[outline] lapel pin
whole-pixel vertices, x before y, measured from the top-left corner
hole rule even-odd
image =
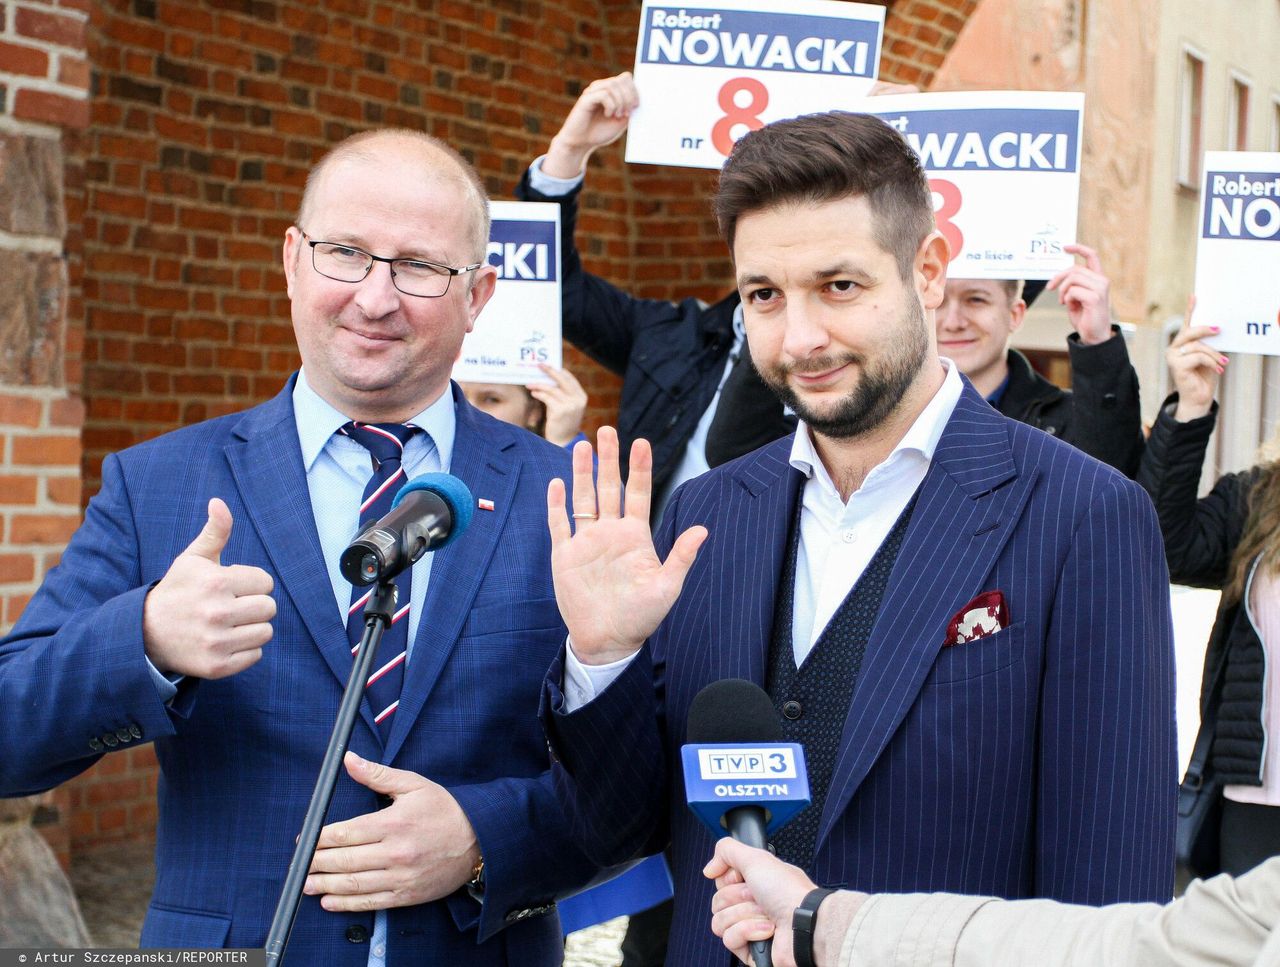
[[[495,507],[494,503],[492,500],[484,498],[478,498],[477,504],[478,509],[484,511],[494,511]]]

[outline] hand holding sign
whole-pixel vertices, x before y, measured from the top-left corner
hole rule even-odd
[[[543,435],[548,441],[560,446],[567,446],[580,432],[583,419],[588,402],[588,395],[574,375],[567,369],[542,364],[538,367],[551,380],[551,384],[529,384],[527,389],[531,396],[543,404],[546,412]]]
[[[1220,332],[1219,326],[1191,326],[1191,320],[1196,304],[1196,298],[1193,294],[1189,299],[1183,325],[1166,351],[1166,357],[1179,398],[1174,416],[1177,421],[1186,422],[1206,415],[1210,412],[1219,379],[1229,359],[1201,341]]]
[[[542,164],[542,171],[549,176],[568,179],[577,177],[583,172],[587,160],[595,150],[614,141],[626,130],[632,111],[639,105],[639,96],[630,71],[612,77],[596,80],[584,90],[566,118],[560,130],[553,138]]]
[[[1055,276],[1046,286],[1049,291],[1057,290],[1060,304],[1066,307],[1070,324],[1085,345],[1097,345],[1113,337],[1109,297],[1110,280],[1103,272],[1097,252],[1089,247],[1077,244],[1070,244],[1063,247],[1064,252],[1085,258],[1085,264],[1076,264]]]

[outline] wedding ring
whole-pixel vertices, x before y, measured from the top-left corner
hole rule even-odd
[[[1185,355],[1188,350],[1188,346],[1182,345],[1184,346],[1179,347],[1178,354],[1181,355]]]
[[[574,513],[570,516],[575,520],[585,519],[590,520],[594,520],[598,519],[598,514],[594,513]]]

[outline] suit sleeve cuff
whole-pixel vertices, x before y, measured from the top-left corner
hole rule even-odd
[[[626,669],[634,659],[638,651],[620,660],[602,665],[588,666],[579,661],[574,653],[571,641],[567,639],[565,651],[564,686],[564,713],[571,713],[583,707],[608,688]]]
[[[585,176],[581,174],[575,178],[566,179],[548,175],[542,169],[542,162],[546,155],[542,155],[532,162],[529,169],[529,184],[532,189],[547,197],[557,197],[569,194],[583,183]]]

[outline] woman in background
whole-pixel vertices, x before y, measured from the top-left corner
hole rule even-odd
[[[553,383],[523,386],[516,384],[465,382],[459,384],[466,398],[472,405],[499,420],[523,427],[570,451],[577,441],[587,439],[580,429],[589,398],[578,381],[568,370],[540,364],[541,369]]]
[[[1221,477],[1207,496],[1197,500],[1198,484],[1208,442],[1216,420],[1215,390],[1229,360],[1201,340],[1220,331],[1216,326],[1190,326],[1193,298],[1183,327],[1166,352],[1176,391],[1160,409],[1137,478],[1153,497],[1163,535],[1171,579],[1178,583],[1222,589],[1222,598],[1206,653],[1201,695],[1201,735],[1196,748],[1207,748],[1206,783],[1221,796],[1218,851],[1220,870],[1239,876],[1280,851],[1280,464],[1273,451],[1251,469]],[[1218,869],[1195,869],[1202,876]]]

